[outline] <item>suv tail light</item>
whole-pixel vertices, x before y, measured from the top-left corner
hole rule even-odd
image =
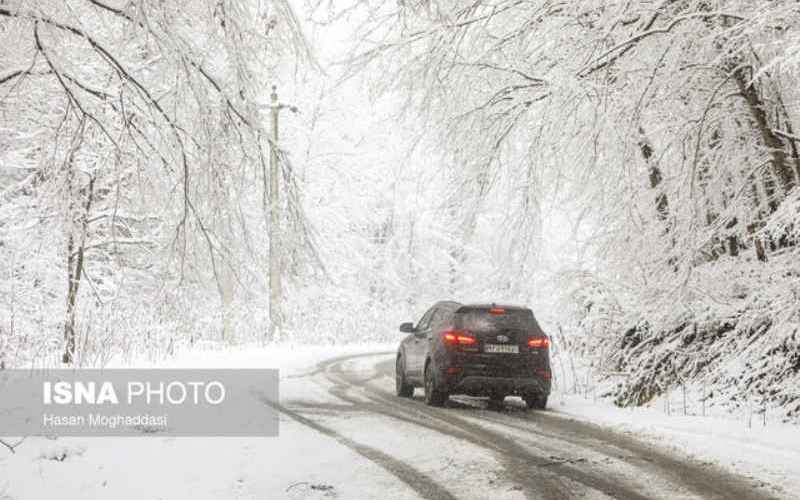
[[[528,342],[528,346],[533,349],[545,349],[549,348],[550,344],[549,338],[545,337],[532,337],[534,338],[529,338]]]
[[[449,330],[443,333],[444,344],[449,345],[474,346],[478,341],[473,337],[468,335],[464,332],[456,330]]]

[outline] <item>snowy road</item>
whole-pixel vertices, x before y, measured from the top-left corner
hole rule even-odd
[[[451,500],[499,500],[597,498],[644,499],[726,499],[799,498],[800,432],[794,427],[771,423],[769,427],[748,429],[740,422],[698,417],[665,417],[649,409],[623,410],[604,403],[554,393],[551,409],[543,412],[525,410],[520,400],[508,397],[504,411],[489,411],[484,400],[455,396],[446,408],[426,407],[419,393],[413,401],[394,396],[394,354],[386,344],[353,346],[275,346],[191,351],[167,364],[169,368],[264,367],[280,368],[282,413],[279,436],[255,438],[172,437],[152,435],[145,437],[71,437],[26,439],[13,454],[0,447],[0,500],[36,500],[54,498],[90,500],[184,499],[203,500]]]
[[[408,490],[404,496],[435,500],[485,498],[490,491],[493,498],[533,498],[552,499],[585,498],[652,499],[659,498],[750,499],[775,498],[764,487],[707,464],[656,448],[622,433],[571,419],[552,411],[540,412],[526,411],[521,401],[509,397],[504,411],[489,411],[484,400],[462,397],[453,397],[446,408],[432,408],[425,405],[419,394],[412,400],[402,400],[394,396],[394,353],[380,353],[343,356],[322,362],[313,371],[284,380],[282,410],[286,418],[323,434],[388,472]]]

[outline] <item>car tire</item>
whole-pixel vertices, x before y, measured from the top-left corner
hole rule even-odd
[[[529,395],[524,398],[526,405],[528,409],[537,409],[542,410],[546,408],[547,404],[548,396],[546,395]]]
[[[447,393],[439,389],[439,388],[434,375],[431,363],[427,363],[425,368],[424,375],[425,397],[425,401],[427,405],[440,407],[443,406],[449,397]]]
[[[489,398],[488,405],[489,409],[498,410],[502,410],[504,407],[505,394],[491,394]]]
[[[414,387],[406,381],[405,374],[405,364],[402,356],[398,356],[396,363],[396,393],[398,397],[411,398],[414,392]]]

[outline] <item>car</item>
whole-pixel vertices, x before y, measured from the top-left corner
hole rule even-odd
[[[464,395],[489,398],[490,406],[502,406],[505,396],[518,395],[525,401],[527,408],[542,409],[546,407],[551,387],[551,374],[549,356],[550,339],[542,330],[530,308],[492,304],[465,305],[450,301],[441,301],[432,306],[415,325],[409,322],[400,325],[400,331],[408,334],[400,343],[396,358],[396,394],[401,397],[411,398],[416,387],[424,387],[425,401],[430,406],[443,406],[451,395]]]

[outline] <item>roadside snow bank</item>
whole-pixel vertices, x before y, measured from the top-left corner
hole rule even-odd
[[[744,475],[783,488],[782,494],[790,498],[800,498],[800,426],[773,422],[751,421],[749,428],[746,421],[713,417],[670,415],[652,408],[619,408],[607,402],[577,395],[554,394],[551,400],[552,414],[560,417],[571,418],[613,428],[661,446],[667,446],[704,461],[709,461]]]
[[[162,369],[181,368],[273,368],[281,371],[281,378],[297,375],[305,371],[313,371],[316,365],[325,360],[340,356],[395,351],[398,344],[371,343],[342,345],[276,344],[263,345],[257,344],[233,345],[209,343],[176,354],[174,357],[156,361],[140,360],[129,363],[111,362],[108,368],[158,368]]]

